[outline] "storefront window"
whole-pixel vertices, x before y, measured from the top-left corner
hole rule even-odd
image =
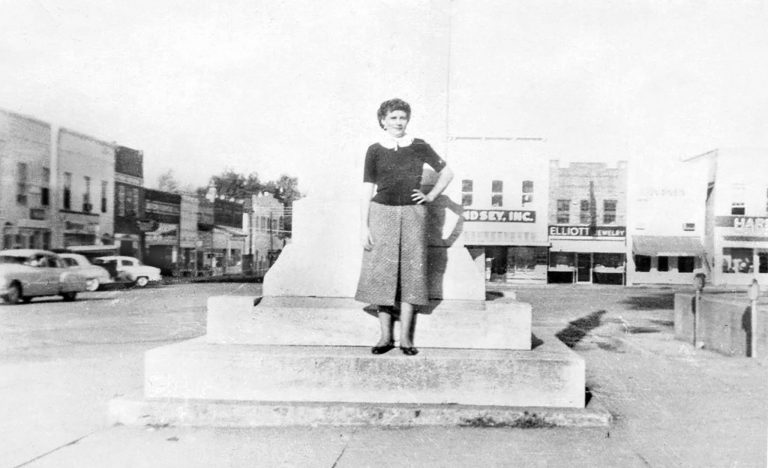
[[[651,268],[651,257],[644,255],[635,255],[634,259],[635,261],[635,272],[649,272]]]
[[[683,273],[690,273],[694,271],[695,265],[695,257],[689,256],[685,256],[683,257],[678,257],[678,272]]]
[[[751,273],[753,270],[752,260],[753,262],[753,250],[748,248],[723,248],[723,254],[722,273]]]
[[[546,279],[547,263],[547,247],[530,247],[514,246],[508,248],[507,257],[507,278],[512,279],[524,278],[529,279]]]
[[[657,260],[657,269],[658,271],[665,272],[669,271],[669,257],[663,256],[659,256]]]
[[[571,252],[550,252],[550,256],[549,265],[551,269],[572,269],[575,265],[575,253]]]
[[[624,254],[616,253],[594,253],[594,265],[596,269],[602,268],[623,269],[625,257]]]
[[[758,255],[759,267],[758,272],[761,273],[768,273],[768,252],[759,252]]]

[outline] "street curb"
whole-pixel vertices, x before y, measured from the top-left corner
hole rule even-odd
[[[513,428],[571,427],[609,427],[612,421],[612,415],[592,397],[587,408],[510,407],[425,404],[391,404],[357,403],[236,401],[177,399],[146,399],[138,395],[134,397],[120,397],[109,401],[109,420],[111,424],[137,425],[155,427],[181,426],[196,427],[228,427],[233,428],[256,427],[307,426],[374,426],[395,427],[440,426]]]

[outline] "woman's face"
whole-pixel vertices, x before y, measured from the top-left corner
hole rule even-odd
[[[405,111],[399,110],[395,110],[387,114],[382,121],[382,123],[384,130],[394,137],[402,137],[405,133],[408,122],[408,117]]]

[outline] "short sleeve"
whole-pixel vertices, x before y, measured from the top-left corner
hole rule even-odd
[[[446,162],[438,155],[428,143],[424,142],[419,146],[424,146],[423,151],[420,151],[425,163],[432,167],[438,173],[443,170],[447,166]]]
[[[365,159],[364,171],[363,178],[363,182],[376,183],[376,152],[374,146],[370,146],[367,151]]]

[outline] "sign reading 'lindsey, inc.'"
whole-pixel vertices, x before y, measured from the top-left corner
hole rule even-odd
[[[535,223],[536,220],[535,211],[515,210],[486,210],[464,209],[463,214],[466,221],[495,222]]]
[[[595,227],[578,225],[549,225],[549,237],[599,237],[603,238],[610,237],[626,237],[626,228],[623,226],[599,226]]]

